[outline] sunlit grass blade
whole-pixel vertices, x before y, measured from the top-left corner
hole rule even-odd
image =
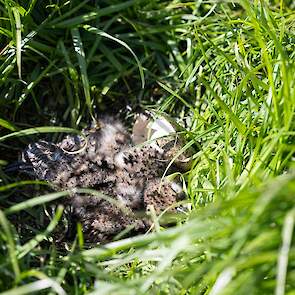
[[[287,272],[289,256],[290,247],[291,247],[293,233],[294,231],[295,213],[295,209],[293,208],[286,216],[284,222],[284,226],[282,232],[282,244],[280,252],[278,257],[277,274],[276,285],[276,289],[275,294],[277,295],[281,295],[285,294],[285,288]]]
[[[7,120],[0,118],[0,126],[1,126],[12,131],[16,131],[18,128],[11,122]]]
[[[15,294],[19,295],[32,294],[36,292],[40,292],[46,290],[50,288],[60,295],[64,295],[66,294],[64,290],[52,279],[48,278],[44,279],[43,279],[18,287],[16,287],[10,290],[1,293],[1,295],[15,295]]]

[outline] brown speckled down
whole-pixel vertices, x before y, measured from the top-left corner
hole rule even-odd
[[[131,136],[120,122],[111,117],[106,117],[98,121],[95,127],[83,130],[83,136],[73,135],[68,135],[59,143],[54,143],[43,141],[30,144],[22,154],[22,161],[28,173],[33,174],[35,178],[51,182],[56,190],[61,190],[73,188],[92,188],[101,192],[113,202],[94,196],[75,194],[65,200],[65,204],[69,205],[72,209],[74,219],[82,223],[85,239],[94,242],[102,242],[107,241],[124,230],[129,228],[134,232],[141,232],[149,229],[150,223],[145,214],[147,208],[152,205],[157,213],[161,212],[178,201],[181,194],[174,186],[178,186],[166,179],[160,180],[171,158],[167,159],[168,150],[158,148],[150,144],[136,145],[131,141]]]

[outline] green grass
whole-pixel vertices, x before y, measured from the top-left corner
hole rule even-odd
[[[0,291],[6,294],[56,293],[61,294],[268,294],[295,294],[295,246],[293,237],[295,216],[294,134],[295,80],[295,4],[291,1],[244,0],[236,1],[159,1],[155,0],[105,1],[15,1],[1,0],[0,5],[0,247]],[[67,192],[49,193],[45,183],[5,174],[2,168],[8,163],[15,161],[26,144],[38,138],[59,139],[62,132],[73,132],[84,127],[97,114],[111,111],[118,114],[129,124],[133,113],[145,109],[167,114],[184,127],[185,149],[192,148],[194,152],[191,169],[182,176],[191,209],[178,217],[176,226],[166,229],[159,226],[162,217],[155,217],[155,228],[150,233],[116,241],[89,249],[84,245],[81,229],[77,229],[76,241],[61,246],[54,240],[56,227],[67,227],[63,206],[53,206],[52,201],[62,198]]]

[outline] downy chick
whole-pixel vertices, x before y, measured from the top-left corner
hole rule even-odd
[[[178,185],[165,179],[161,181],[162,176],[168,164],[172,158],[166,156],[169,151],[166,147],[171,140],[162,139],[158,142],[152,141],[144,143],[144,141],[151,138],[149,131],[150,122],[145,118],[147,125],[143,128],[138,128],[138,124],[142,124],[143,116],[135,122],[132,135],[128,133],[122,123],[112,117],[105,117],[98,120],[95,125],[82,131],[82,135],[68,135],[60,142],[55,144],[43,140],[29,145],[22,155],[22,163],[25,170],[38,179],[50,182],[56,190],[72,189],[84,187],[96,189],[115,201],[113,202],[94,196],[78,194],[73,191],[72,195],[64,202],[72,207],[73,217],[76,221],[81,222],[86,240],[94,242],[101,242],[109,240],[114,236],[127,228],[131,228],[136,232],[144,231],[149,227],[150,223],[146,217],[138,214],[145,212],[151,204],[158,213],[177,202],[181,194]],[[144,135],[135,132],[136,128],[143,131]],[[172,125],[170,130],[164,132],[172,133]]]

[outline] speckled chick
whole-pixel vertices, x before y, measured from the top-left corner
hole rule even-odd
[[[97,121],[95,125],[82,131],[83,135],[68,135],[59,143],[53,143],[42,140],[38,142],[30,144],[22,154],[22,161],[27,172],[37,179],[49,181],[56,190],[80,188],[92,188],[102,193],[104,198],[74,193],[64,202],[72,207],[73,219],[82,223],[85,239],[94,242],[103,242],[107,241],[124,230],[130,228],[134,232],[144,231],[150,226],[150,222],[143,214],[150,205],[154,206],[156,213],[161,212],[178,201],[181,195],[179,190],[175,188],[176,184],[165,179],[161,183],[161,178],[170,160],[166,155],[166,151],[152,144],[145,143],[139,146],[132,141],[132,137],[127,131],[121,122],[111,117],[105,117]]]

